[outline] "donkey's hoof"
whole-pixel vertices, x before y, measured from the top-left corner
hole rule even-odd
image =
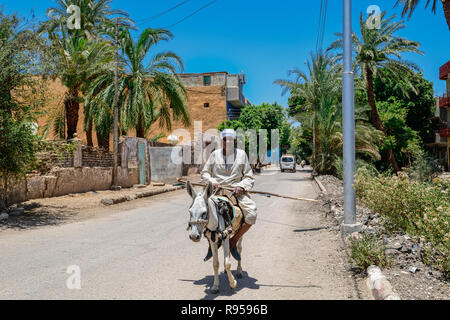
[[[214,288],[211,289],[211,293],[214,294],[218,294],[219,292],[219,288],[212,287]]]
[[[232,290],[236,289],[237,285],[237,282],[235,281],[232,283],[230,283],[230,286]]]
[[[241,273],[237,273],[236,276],[238,279],[242,279],[243,278],[243,274]]]

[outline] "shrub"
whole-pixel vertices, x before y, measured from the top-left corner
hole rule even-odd
[[[31,167],[35,160],[35,145],[36,137],[33,133],[32,129],[27,122],[14,119],[9,113],[0,110],[0,211],[7,208],[9,204],[8,195],[13,181],[17,181],[24,177]]]
[[[351,259],[361,271],[365,271],[368,267],[372,265],[376,265],[380,267],[386,267],[389,263],[385,253],[385,247],[383,243],[379,243],[375,236],[362,233],[362,238],[354,240],[353,238],[351,241]]]
[[[409,179],[405,173],[398,176],[374,175],[364,169],[360,169],[355,178],[355,187],[357,195],[364,205],[373,211],[379,213],[383,218],[385,227],[388,232],[397,231],[403,231],[430,244],[430,249],[428,253],[428,262],[448,274],[449,270],[450,240],[450,183],[436,178],[433,183],[420,182]]]
[[[378,172],[375,166],[371,163],[359,158],[357,158],[355,162],[355,165],[356,171],[362,168],[366,168],[368,172],[369,172],[373,174],[379,173]],[[336,175],[339,179],[343,180],[343,159],[339,157],[340,158],[337,158],[334,164],[334,165],[336,169]]]
[[[415,160],[412,167],[408,171],[409,177],[420,182],[430,182],[442,172],[442,168],[439,164],[438,160],[422,155]]]

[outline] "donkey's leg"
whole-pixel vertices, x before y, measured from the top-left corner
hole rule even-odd
[[[230,245],[228,237],[224,242],[223,246],[224,254],[224,264],[225,268],[228,278],[231,289],[235,289],[237,285],[237,283],[234,277],[231,272],[231,268],[230,251]]]
[[[215,294],[219,292],[219,263],[218,250],[217,243],[212,243],[214,242],[210,241],[211,248],[213,256],[213,260],[214,278],[214,282],[213,286],[211,290],[212,293]]]
[[[238,261],[237,274],[237,278],[239,278],[239,279],[243,277],[242,269],[241,260]],[[240,256],[242,257],[242,244],[243,238],[240,238],[237,244],[237,248]]]

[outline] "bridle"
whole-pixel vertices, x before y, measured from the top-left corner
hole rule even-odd
[[[201,225],[202,227],[202,229],[208,224],[209,220],[202,219],[198,219],[198,220],[189,221],[188,224],[187,231],[189,231],[192,227],[192,225]]]
[[[206,203],[207,211],[207,215],[206,219],[189,220],[187,230],[188,232],[192,227],[194,225],[201,225],[203,230],[208,223],[209,221],[209,215],[210,211],[208,203]],[[210,196],[208,199],[216,195],[220,188],[217,188]],[[206,201],[208,201],[207,199]]]
[[[209,223],[210,211],[209,205],[207,203],[207,215],[206,219],[189,220],[187,230],[188,231],[191,229],[193,225],[201,225],[203,232],[204,236],[209,231],[214,242],[217,234],[220,234],[220,239],[224,239],[232,232],[232,228],[227,228],[230,230],[225,230],[225,232],[219,230],[219,226],[217,226],[217,229],[213,231],[214,230],[210,230],[205,226]],[[219,187],[212,193],[210,197],[212,197],[216,195],[221,188]],[[236,197],[235,196],[236,202],[238,201]]]

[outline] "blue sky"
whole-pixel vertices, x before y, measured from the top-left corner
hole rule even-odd
[[[281,0],[277,1],[259,0],[218,0],[217,2],[180,24],[170,29],[176,35],[173,40],[157,47],[157,51],[171,49],[182,57],[186,67],[185,72],[200,72],[227,71],[231,73],[243,72],[247,74],[248,83],[245,88],[245,93],[252,103],[271,102],[277,101],[286,107],[287,96],[281,96],[281,88],[273,84],[274,79],[287,78],[287,71],[293,68],[303,68],[310,52],[315,49],[320,5],[320,1]],[[424,9],[426,1],[422,0],[414,15],[406,22],[407,27],[398,34],[420,42],[425,55],[407,55],[406,57],[420,66],[426,78],[434,83],[435,93],[440,96],[445,90],[445,82],[438,79],[438,68],[450,59],[450,34],[439,1],[437,13],[433,15],[430,8]],[[147,19],[177,4],[182,0],[171,0],[161,1],[113,0],[113,8],[127,11],[135,21]],[[10,1],[0,0],[0,4],[7,13],[17,12],[23,16],[29,16],[32,9],[39,20],[45,19],[46,9],[55,3],[51,0],[30,0]],[[208,0],[192,0],[173,11],[144,25],[137,25],[141,30],[146,27],[165,27],[178,21],[210,1]],[[328,46],[335,38],[334,33],[342,30],[342,0],[329,0],[324,46]],[[355,31],[359,31],[359,12],[365,13],[368,6],[374,4],[400,19],[400,8],[393,8],[395,0],[353,0],[353,26]]]

